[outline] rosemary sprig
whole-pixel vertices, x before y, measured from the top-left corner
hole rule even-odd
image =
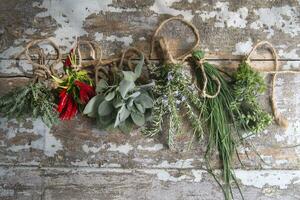
[[[20,88],[18,88],[1,97],[0,98],[0,112],[6,116],[10,118],[14,117],[15,118],[22,118],[28,116],[35,118],[41,117],[43,121],[46,125],[50,127],[54,124],[58,122],[58,116],[57,112],[55,108],[57,106],[53,103],[54,99],[50,89],[47,88],[44,84],[40,83],[32,83],[27,86]]]

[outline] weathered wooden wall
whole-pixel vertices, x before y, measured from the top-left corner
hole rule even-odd
[[[32,39],[52,37],[66,53],[76,37],[98,41],[103,48],[105,58],[117,56],[126,46],[135,46],[149,53],[149,42],[155,28],[163,20],[170,16],[181,15],[195,24],[201,35],[201,48],[210,53],[208,59],[217,64],[229,68],[235,68],[243,55],[259,40],[267,40],[274,44],[280,56],[283,69],[300,69],[300,1],[294,0],[251,1],[235,0],[227,1],[213,0],[207,1],[187,0],[0,0],[0,95],[29,81],[23,72],[30,72],[31,66],[23,59],[16,61],[15,56],[22,51],[26,43]],[[138,130],[128,135],[117,132],[111,133],[99,131],[90,119],[79,117],[49,129],[39,120],[27,120],[19,122],[14,119],[0,118],[0,199],[160,199],[205,199],[223,199],[222,191],[205,169],[202,146],[195,144],[192,150],[188,151],[185,144],[178,142],[177,151],[169,151],[158,138],[151,139],[143,137]],[[290,127],[286,131],[273,124],[267,130],[249,139],[266,162],[262,164],[249,147],[238,149],[246,167],[242,168],[236,161],[236,172],[246,199],[286,199],[300,199],[300,90],[300,75],[279,75],[276,87],[276,96],[279,109],[290,121]],[[188,48],[194,39],[190,31],[175,21],[162,31],[171,41],[173,54]],[[261,51],[252,58],[262,60],[253,62],[258,69],[272,69],[273,62],[267,51]],[[270,111],[266,94],[260,98],[266,109]],[[250,159],[246,158],[245,151],[249,151]]]

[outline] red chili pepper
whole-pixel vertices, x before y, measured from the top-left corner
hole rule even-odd
[[[74,102],[73,104],[73,100],[74,99],[70,98],[69,99],[66,110],[65,111],[65,116],[64,120],[68,120],[71,119],[72,115],[71,117],[73,106]]]
[[[94,88],[91,86],[83,82],[76,80],[75,79],[74,83],[78,88],[79,86],[79,98],[82,104],[86,104],[90,98],[94,96],[95,94]]]
[[[71,118],[72,118],[77,114],[78,108],[78,107],[76,102],[73,102],[73,105],[71,114]]]
[[[72,56],[73,52],[73,49],[71,49],[68,57],[65,59],[64,64],[64,68],[68,68],[72,66],[71,60],[69,56]]]
[[[58,108],[57,109],[59,113],[60,111],[60,114],[63,110],[67,102],[69,95],[67,94],[67,90],[62,90],[59,95],[60,99],[58,104]]]

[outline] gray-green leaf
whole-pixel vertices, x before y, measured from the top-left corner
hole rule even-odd
[[[113,107],[112,103],[105,100],[103,101],[102,101],[98,108],[98,112],[99,116],[106,116],[112,113],[113,109]]]
[[[90,100],[87,105],[86,105],[84,110],[83,113],[84,114],[88,115],[90,117],[96,117],[97,111],[97,109],[99,105],[103,100],[103,96],[97,95],[95,96],[91,99]]]
[[[115,91],[113,91],[109,93],[105,96],[105,100],[107,101],[111,101],[115,96]]]
[[[133,81],[123,80],[120,83],[119,90],[122,97],[125,98],[125,97],[129,91],[133,89],[135,87],[135,83]]]
[[[107,90],[108,86],[107,82],[103,79],[101,79],[98,83],[96,87],[96,92],[98,93],[102,93],[106,88]]]
[[[132,112],[131,115],[131,117],[134,123],[139,126],[143,126],[145,122],[145,119],[144,114],[143,114],[139,112]]]
[[[133,81],[134,82],[137,78],[135,73],[131,71],[122,71],[122,72],[124,76],[124,80]]]
[[[120,123],[124,121],[129,117],[130,113],[131,112],[127,110],[125,105],[124,104],[118,112],[116,117],[116,121],[115,122],[114,127],[117,127]]]
[[[135,102],[143,105],[145,109],[146,108],[152,108],[153,106],[154,101],[153,100],[148,94],[144,93],[141,94],[141,95],[136,98]]]

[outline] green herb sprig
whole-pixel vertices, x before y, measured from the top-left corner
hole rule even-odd
[[[16,89],[1,97],[0,98],[0,112],[6,116],[10,118],[22,118],[29,117],[36,118],[40,117],[46,125],[50,127],[58,122],[58,114],[56,110],[56,104],[52,102],[54,102],[54,97],[50,89],[49,89],[43,84],[38,82],[36,83],[32,83],[27,86]]]
[[[266,85],[264,80],[257,71],[253,70],[249,64],[244,60],[239,66],[237,70],[233,75],[234,82],[233,87],[234,100],[231,105],[232,109],[237,116],[236,119],[237,124],[247,131],[250,131],[254,133],[260,132],[266,128],[272,121],[272,117],[266,112],[262,109],[257,100],[257,96],[262,93],[266,91]]]

